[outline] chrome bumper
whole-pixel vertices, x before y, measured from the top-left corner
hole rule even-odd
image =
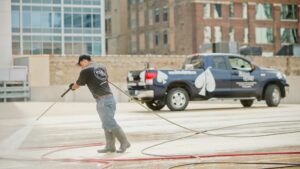
[[[135,99],[141,100],[148,99],[153,99],[154,97],[154,91],[152,90],[133,90],[129,91],[129,94]]]

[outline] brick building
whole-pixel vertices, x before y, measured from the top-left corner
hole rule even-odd
[[[199,52],[199,50],[204,44],[208,44],[216,42],[237,42],[241,46],[249,46],[262,47],[265,55],[272,55],[278,51],[283,45],[299,43],[300,31],[300,0],[201,0],[128,0],[128,16],[129,36],[128,40],[129,54],[187,54]]]

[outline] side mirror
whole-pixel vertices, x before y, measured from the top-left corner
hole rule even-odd
[[[194,65],[192,64],[185,64],[184,67],[185,70],[193,70],[194,69]]]

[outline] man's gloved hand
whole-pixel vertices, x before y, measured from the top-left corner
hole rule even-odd
[[[75,83],[71,83],[69,86],[69,90],[70,89],[74,91],[75,89],[72,88],[74,84]]]

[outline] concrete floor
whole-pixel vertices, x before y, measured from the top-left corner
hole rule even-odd
[[[175,122],[198,131],[208,131],[203,133],[148,149],[144,152],[157,156],[145,155],[140,152],[146,147],[169,140],[193,134],[183,129],[168,123],[133,103],[118,103],[116,118],[127,134],[132,146],[125,154],[112,153],[108,154],[97,154],[96,150],[102,147],[105,143],[100,121],[96,109],[95,103],[57,103],[39,122],[33,123],[31,122],[52,103],[42,103],[30,102],[28,103],[0,103],[0,141],[6,139],[19,129],[29,124],[34,124],[32,130],[18,149],[8,154],[3,155],[0,159],[0,169],[72,169],[81,168],[90,169],[115,168],[119,169],[144,168],[148,169],[167,168],[189,163],[202,163],[193,165],[183,166],[174,168],[258,168],[291,167],[287,164],[277,165],[268,163],[300,163],[300,105],[281,104],[278,108],[270,108],[261,103],[257,103],[251,108],[243,109],[238,102],[233,104],[218,102],[191,102],[186,111],[178,112],[170,112],[166,108],[158,114]],[[214,162],[238,162],[242,164],[230,163],[211,163]],[[264,164],[243,164],[250,163],[266,163]],[[292,168],[300,168],[299,166]]]

